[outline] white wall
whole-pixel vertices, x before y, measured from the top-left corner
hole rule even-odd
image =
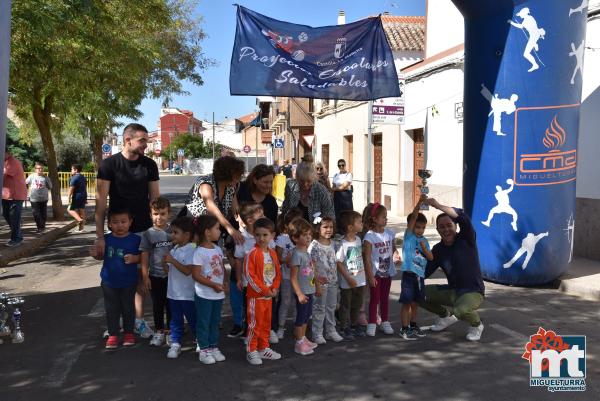
[[[454,5],[451,0],[427,0],[426,45],[426,58],[430,57],[464,42],[464,20],[462,15]]]
[[[588,22],[585,47],[582,98],[582,103],[580,111],[580,122],[578,152],[577,187],[577,197],[595,199],[600,199],[600,182],[597,175],[600,170],[599,156],[600,148],[600,75],[600,43],[600,18]],[[590,6],[600,4],[600,1],[590,1]],[[581,79],[578,74],[576,80]],[[597,50],[586,49],[591,47]]]

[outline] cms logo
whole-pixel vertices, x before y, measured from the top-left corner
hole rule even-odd
[[[535,186],[561,184],[575,180],[576,176],[577,156],[577,133],[578,125],[576,104],[567,106],[520,108],[515,113],[515,131],[514,180],[516,185],[527,186]]]

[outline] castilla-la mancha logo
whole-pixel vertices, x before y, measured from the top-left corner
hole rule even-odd
[[[515,154],[514,177],[515,184],[519,186],[541,186],[567,183],[575,180],[577,163],[577,134],[569,131],[564,127],[573,127],[572,119],[576,117],[576,109],[567,106],[558,108],[552,107],[545,107],[519,108],[515,113]],[[545,121],[545,126],[539,127],[539,120]]]
[[[530,365],[530,386],[536,386],[547,387],[548,391],[586,391],[586,337],[581,335],[558,335],[553,331],[540,327],[537,333],[531,336],[529,341],[525,346],[525,351],[521,358],[528,360]]]

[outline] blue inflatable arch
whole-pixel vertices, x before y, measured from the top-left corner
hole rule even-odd
[[[575,187],[583,56],[587,15],[587,0],[452,0],[465,18],[464,156],[463,201],[477,231],[482,271],[485,278],[500,283],[526,286],[547,283],[557,278],[566,271],[572,256],[575,206]]]

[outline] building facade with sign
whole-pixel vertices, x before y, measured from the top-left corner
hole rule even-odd
[[[342,158],[346,160],[349,171],[353,174],[354,204],[356,209],[360,210],[367,204],[368,144],[368,102],[355,101],[315,100],[315,137],[312,142],[316,160],[321,160],[332,177],[337,171],[337,161]],[[392,214],[402,215],[405,209],[404,188],[400,184],[402,180],[402,161],[400,156],[406,144],[401,134],[401,126],[397,124],[374,124],[372,128],[371,179],[371,199],[385,205]],[[386,34],[394,55],[395,64],[397,71],[424,58],[425,18],[383,15],[382,20]]]

